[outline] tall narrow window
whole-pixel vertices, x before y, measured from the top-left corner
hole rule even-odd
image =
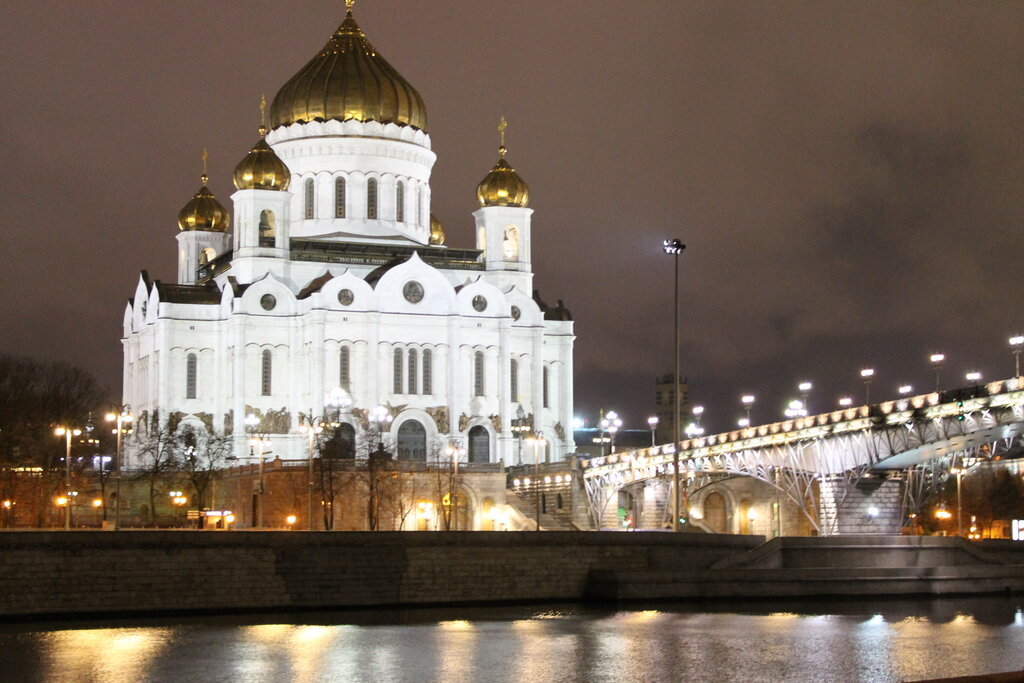
[[[405,218],[405,187],[403,181],[398,181],[396,188],[396,221],[400,222],[404,222]]]
[[[272,353],[268,348],[262,352],[261,359],[261,396],[270,396],[272,391]]]
[[[549,371],[547,366],[543,367],[542,380],[542,404],[544,408],[549,408]]]
[[[403,387],[403,354],[401,349],[395,348],[393,356],[393,394],[401,394]]]
[[[338,177],[335,182],[335,218],[345,218],[346,213],[345,211],[346,187],[344,178]]]
[[[351,387],[351,367],[350,348],[347,346],[342,346],[340,350],[339,361],[340,361],[339,384],[345,391],[350,391]]]
[[[410,349],[408,353],[407,373],[408,387],[408,394],[413,395],[418,394],[418,389],[417,385],[418,379],[418,362],[417,351],[414,349]]]
[[[484,355],[482,351],[477,351],[474,356],[474,396],[485,396],[484,368]]]
[[[518,362],[516,359],[512,359],[510,365],[510,397],[511,401],[516,402],[518,401]]]
[[[427,224],[424,220],[422,208],[422,198],[423,192],[421,188],[417,188],[416,193],[416,220],[418,225],[425,225]]]
[[[429,349],[424,349],[422,355],[422,381],[421,385],[423,394],[428,396],[432,394],[432,351]]]
[[[378,215],[378,184],[376,178],[370,178],[367,182],[367,219],[377,219]]]
[[[187,355],[186,368],[186,399],[195,399],[197,396],[197,356],[193,352]]]
[[[304,215],[305,219],[314,219],[314,202],[315,198],[314,181],[311,177],[305,181],[304,192]]]

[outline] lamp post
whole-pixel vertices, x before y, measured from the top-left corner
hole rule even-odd
[[[860,371],[860,375],[864,381],[865,391],[865,405],[870,405],[870,385],[875,372],[873,368],[865,368]]]
[[[1013,351],[1015,362],[1015,377],[1020,377],[1020,357],[1022,349],[1024,346],[1024,336],[1018,335],[1010,338],[1009,342]]]
[[[55,429],[55,435],[60,436],[64,436],[66,445],[65,454],[65,530],[70,530],[71,522],[71,503],[72,499],[71,486],[71,467],[70,463],[71,449],[71,437],[81,435],[81,430],[62,426]]]
[[[803,402],[799,400],[793,400],[788,404],[787,408],[784,412],[785,417],[790,418],[804,417],[807,415],[807,411],[804,406]]]
[[[701,418],[705,410],[704,406],[700,405],[697,405],[692,408],[691,412],[695,419],[695,422],[698,427],[700,427]]]
[[[678,450],[680,441],[681,401],[679,387],[680,379],[680,316],[679,275],[679,256],[686,248],[679,238],[663,240],[663,252],[674,257],[674,381],[673,394],[674,398],[673,421],[673,532],[680,532],[680,479]]]
[[[853,403],[853,398],[846,396],[839,398],[838,402],[839,406],[845,408],[850,407]]]
[[[518,404],[516,416],[512,421],[512,430],[517,440],[518,449],[517,454],[517,465],[522,465],[522,444],[525,433],[529,430],[524,409],[522,404]]]
[[[656,430],[659,420],[659,418],[655,416],[651,416],[647,420],[651,434],[651,446],[653,449],[656,445]]]
[[[249,414],[245,419],[246,425],[250,428],[250,432],[253,436],[250,440],[250,446],[254,445],[258,447],[259,460],[258,473],[257,502],[257,528],[264,529],[264,494],[265,490],[264,473],[264,448],[266,440],[264,435],[256,431],[257,426],[261,423],[260,418],[253,414]]]
[[[962,536],[962,500],[961,496],[962,476],[964,469],[962,465],[952,467],[951,472],[956,475],[957,489],[957,518],[958,536]]]
[[[311,414],[307,419],[307,423],[300,427],[301,431],[307,435],[308,439],[308,503],[307,530],[312,531],[313,527],[314,505],[314,462],[313,453],[315,436],[323,432],[323,425],[314,425]]]
[[[943,353],[933,353],[929,359],[935,372],[936,384],[935,390],[937,393],[940,389],[940,382],[941,370],[945,357]]]
[[[813,387],[812,383],[808,381],[803,381],[798,385],[798,389],[800,392],[801,400],[805,408],[809,411],[808,403],[809,394]]]
[[[750,394],[746,394],[741,397],[741,402],[745,409],[746,413],[746,418],[749,426],[751,419],[751,412],[752,406],[755,402],[756,399],[754,395]]]
[[[976,384],[981,381],[982,376],[980,372],[975,371],[971,371],[965,374],[965,379],[969,382]]]
[[[913,386],[904,384],[898,387],[898,393],[903,396],[910,394],[913,390]]]
[[[457,442],[451,441],[447,449],[447,453],[452,460],[453,476],[450,483],[449,490],[449,517],[450,521],[449,526],[449,530],[457,530],[458,495],[457,491],[458,471],[459,463],[466,450],[458,446]]]
[[[107,413],[105,417],[106,421],[116,423],[115,477],[115,522],[114,527],[115,531],[120,531],[120,514],[122,503],[120,494],[122,450],[124,428],[124,424],[132,421],[130,405],[124,404],[118,413]]]
[[[534,485],[535,489],[535,509],[536,531],[540,532],[541,496],[541,481],[539,475],[539,457],[540,449],[547,443],[539,431],[535,436],[528,437],[526,441],[533,446],[535,455]]]
[[[622,421],[615,411],[608,411],[600,421],[600,425],[602,432],[602,437],[605,432],[610,435],[610,452],[615,453],[615,434],[622,425]],[[603,450],[603,438],[602,440],[602,452]]]

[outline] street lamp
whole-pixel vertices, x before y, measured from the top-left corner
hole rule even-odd
[[[870,406],[870,385],[875,372],[873,368],[865,368],[860,371],[860,374],[864,382],[865,390],[865,404]]]
[[[1024,336],[1019,335],[1009,338],[1009,342],[1013,350],[1015,361],[1015,377],[1020,377],[1020,357],[1022,349],[1024,346]]]
[[[853,399],[850,397],[841,397],[838,401],[839,406],[844,407],[850,407],[853,403]]]
[[[314,425],[312,421],[311,414],[307,419],[307,424],[301,425],[300,430],[308,436],[308,504],[307,529],[313,531],[314,495],[314,461],[313,456],[314,442],[316,435],[323,432],[323,426],[319,424]]]
[[[976,371],[973,371],[966,373],[965,378],[968,382],[972,382],[976,383],[980,381],[982,377],[981,373]]]
[[[751,394],[746,394],[741,397],[741,401],[746,411],[746,418],[749,424],[751,417],[751,412],[752,406],[755,401],[755,396]]]
[[[674,257],[674,382],[673,393],[674,397],[673,424],[673,532],[680,532],[680,478],[678,453],[680,440],[681,400],[679,388],[680,380],[680,307],[679,284],[679,256],[686,248],[680,239],[663,240],[663,249],[665,253]]]
[[[748,418],[740,418],[738,421],[738,426],[742,428],[748,428],[750,425],[750,419]]]
[[[122,445],[122,441],[124,430],[124,423],[130,423],[133,419],[131,413],[129,404],[122,405],[119,413],[107,413],[105,417],[106,421],[111,422],[116,422],[116,426],[115,475],[115,522],[114,527],[115,531],[120,530],[120,512],[122,505],[120,493],[121,475]]]
[[[530,428],[526,419],[525,411],[521,403],[517,406],[516,416],[512,421],[512,430],[517,440],[518,449],[517,456],[517,465],[522,465],[522,444],[524,435]]]
[[[798,384],[798,389],[800,392],[801,400],[805,408],[807,410],[809,394],[813,387],[813,384],[809,381],[804,381]]]
[[[70,464],[71,448],[71,437],[81,435],[81,430],[63,426],[55,428],[55,435],[65,437],[66,450],[65,453],[65,494],[66,498],[65,511],[65,530],[70,530],[71,516],[71,468]]]
[[[945,359],[944,354],[938,353],[933,353],[929,359],[935,371],[936,383],[936,387],[935,391],[938,392],[940,388],[940,377],[942,365]]]
[[[804,406],[803,402],[799,400],[793,400],[788,405],[784,413],[787,418],[805,417],[807,415],[807,411]]]
[[[540,532],[541,497],[541,488],[540,490],[541,481],[539,475],[539,457],[540,449],[546,445],[546,441],[539,431],[535,436],[528,437],[525,441],[533,446],[535,455],[535,467],[534,474],[536,531]]]
[[[264,473],[264,450],[265,444],[270,442],[263,434],[257,432],[256,428],[260,425],[261,419],[255,415],[250,413],[245,419],[245,423],[249,428],[252,436],[250,440],[250,446],[257,446],[259,455],[258,483],[257,494],[257,527],[263,530],[264,522],[264,494],[265,490]]]
[[[697,405],[692,408],[691,412],[695,419],[696,424],[699,428],[700,424],[701,418],[705,410],[704,406],[700,405]]]
[[[608,411],[600,421],[600,425],[602,433],[607,432],[610,436],[610,441],[611,453],[615,453],[615,434],[623,423],[615,411]]]
[[[466,449],[458,446],[457,442],[452,441],[446,450],[452,462],[453,474],[449,488],[449,503],[450,507],[449,522],[449,530],[457,530],[458,493],[456,488],[458,477],[458,469],[460,460],[466,453]]]
[[[913,391],[913,387],[910,385],[902,385],[898,387],[898,391],[900,395],[908,395]]]
[[[959,466],[954,466],[950,471],[951,473],[956,475],[957,489],[957,514],[958,536],[962,536],[962,500],[961,496],[962,476],[964,472],[962,464]]]
[[[647,420],[651,434],[651,446],[653,449],[656,445],[656,429],[660,419],[656,416],[651,416]]]

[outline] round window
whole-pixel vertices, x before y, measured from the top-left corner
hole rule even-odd
[[[276,306],[276,298],[271,294],[264,294],[260,300],[260,304],[263,309],[269,311],[273,310]]]
[[[482,312],[486,310],[487,306],[487,301],[482,295],[478,295],[473,298],[472,303],[473,308],[478,312]]]
[[[353,303],[354,299],[354,293],[349,289],[343,289],[338,292],[338,300],[341,305],[345,306],[349,306]]]
[[[514,321],[518,321],[521,316],[521,310],[516,306],[511,306],[511,314]]]
[[[423,286],[418,281],[408,281],[403,288],[403,294],[406,300],[411,303],[416,304],[423,300],[424,292]]]

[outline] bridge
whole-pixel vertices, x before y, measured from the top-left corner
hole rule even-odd
[[[1024,431],[1024,376],[975,386],[858,406],[651,447],[580,459],[579,465],[587,496],[590,514],[596,528],[608,527],[617,507],[611,499],[619,493],[631,498],[646,490],[653,493],[645,503],[648,517],[654,507],[659,520],[646,526],[663,527],[671,521],[671,484],[676,448],[680,465],[682,508],[688,511],[690,498],[731,477],[759,481],[774,498],[771,514],[776,535],[782,535],[782,506],[799,512],[801,523],[817,536],[851,533],[897,533],[911,513],[919,512],[929,497],[943,487],[953,465],[999,459],[1020,450]]]

